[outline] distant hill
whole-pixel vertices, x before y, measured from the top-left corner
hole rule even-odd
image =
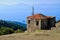
[[[14,21],[10,21],[0,20],[0,26],[5,26],[6,27],[13,28],[15,30],[19,29],[18,28],[24,31],[26,30],[26,24],[19,22]]]
[[[14,23],[24,27],[25,28],[26,28],[26,24],[19,22],[14,21],[11,23]]]

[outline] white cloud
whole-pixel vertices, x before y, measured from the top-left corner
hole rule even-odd
[[[7,0],[3,1],[0,1],[0,5],[15,5],[20,4],[31,5],[33,4],[33,1],[23,1],[19,0],[21,1],[11,0]],[[57,4],[58,3],[59,5],[60,1],[54,1],[56,2],[52,1],[46,1],[48,0],[44,1],[46,0],[41,1],[43,0],[37,0],[39,1],[34,1],[34,4]]]
[[[12,1],[14,2],[10,1],[0,1],[0,5],[12,5],[23,4],[28,5],[32,5],[33,2],[29,1],[31,2],[23,1],[17,1],[19,2]],[[33,3],[36,4],[37,4],[37,2]]]
[[[18,2],[0,2],[1,5],[14,5],[18,4]]]

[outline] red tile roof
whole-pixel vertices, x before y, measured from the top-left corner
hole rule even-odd
[[[44,19],[51,18],[51,16],[46,16],[42,14],[34,14],[33,16],[29,16],[26,18],[34,19],[32,18],[37,19]]]

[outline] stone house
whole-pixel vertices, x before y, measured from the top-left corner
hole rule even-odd
[[[27,30],[28,32],[32,32],[38,30],[51,30],[51,27],[55,27],[55,21],[56,23],[55,17],[50,16],[46,16],[42,14],[35,14],[31,16],[28,16],[27,19]]]

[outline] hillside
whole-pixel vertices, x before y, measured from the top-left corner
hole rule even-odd
[[[10,21],[0,20],[0,35],[5,35],[15,33],[19,33],[27,31],[26,30],[26,24],[20,22]]]
[[[0,36],[0,40],[60,40],[60,33],[52,33],[49,31],[45,32],[41,31],[42,32],[37,33],[39,32],[31,33],[17,33],[8,35]]]
[[[0,26],[5,26],[6,27],[13,28],[15,30],[19,29],[18,28],[22,30],[26,30],[26,24],[19,22],[14,21],[10,21],[0,20]]]

